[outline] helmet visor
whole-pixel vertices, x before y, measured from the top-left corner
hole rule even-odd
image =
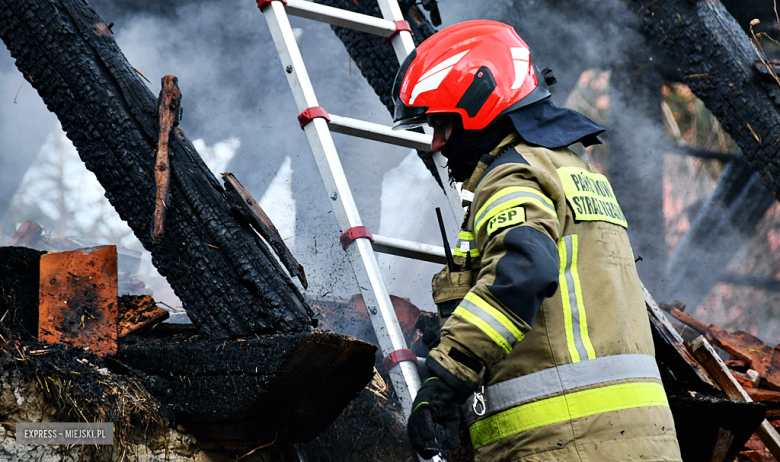
[[[397,99],[395,109],[393,130],[407,130],[419,127],[427,124],[426,119],[426,113],[429,107],[415,106],[407,106]]]

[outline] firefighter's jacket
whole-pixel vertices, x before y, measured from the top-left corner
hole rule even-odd
[[[475,192],[454,252],[460,264],[469,254],[472,281],[467,294],[443,325],[441,342],[428,357],[467,384],[484,384],[484,392],[470,396],[465,404],[472,442],[479,461],[681,461],[673,420],[655,359],[648,317],[623,214],[606,177],[568,149],[552,150],[520,144],[498,156],[489,166],[482,162],[465,186]],[[516,136],[505,139],[502,145],[518,141]]]

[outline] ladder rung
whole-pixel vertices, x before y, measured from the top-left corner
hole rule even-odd
[[[377,252],[399,256],[435,263],[446,264],[446,260],[443,247],[436,246],[410,241],[373,234],[373,249]]]
[[[343,27],[384,37],[389,37],[396,33],[397,29],[395,23],[392,21],[361,14],[308,1],[300,0],[288,0],[285,8],[288,14],[291,15],[322,22],[337,26]]]
[[[425,151],[431,151],[432,136],[422,133],[418,133],[404,130],[402,131],[395,131],[390,127],[384,125],[336,115],[330,113],[330,119],[329,128],[334,132],[358,137],[383,142],[389,144]]]

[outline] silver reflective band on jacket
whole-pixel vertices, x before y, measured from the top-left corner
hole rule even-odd
[[[494,384],[485,389],[483,397],[486,410],[483,414],[488,415],[514,407],[531,400],[591,385],[626,379],[662,379],[654,356],[639,354],[623,354],[597,358],[559,366]],[[466,418],[470,425],[480,417],[467,405]],[[470,403],[474,401],[474,395],[465,402]]]

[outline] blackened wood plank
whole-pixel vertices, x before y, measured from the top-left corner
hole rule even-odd
[[[50,110],[55,113],[88,169],[95,173],[109,200],[147,250],[152,252],[153,262],[161,274],[166,277],[193,321],[207,335],[214,338],[236,337],[253,333],[300,332],[310,329],[313,315],[302,296],[272,255],[257,245],[252,230],[234,218],[219,182],[209,170],[181,129],[175,127],[169,141],[171,177],[165,236],[156,245],[150,237],[155,194],[154,155],[160,128],[157,118],[156,99],[121,52],[110,30],[84,0],[0,0],[0,37],[11,52],[20,71],[38,92]]]

